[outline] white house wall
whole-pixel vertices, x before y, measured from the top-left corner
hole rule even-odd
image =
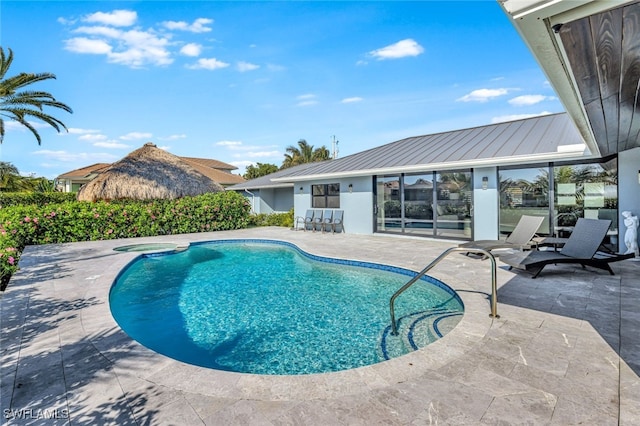
[[[294,185],[294,207],[295,211],[294,216],[304,217],[307,210],[311,208],[311,186],[315,184],[327,184],[340,183],[340,210],[344,211],[343,223],[345,232],[355,234],[369,234],[373,233],[373,197],[372,176],[360,177],[322,180],[310,182],[296,182]],[[351,183],[352,191],[348,190]]]

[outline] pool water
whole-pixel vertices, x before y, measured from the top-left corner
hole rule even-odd
[[[409,280],[409,271],[377,265],[335,260],[309,255],[286,243],[231,240],[192,245],[186,251],[169,254],[142,255],[121,273],[112,287],[110,298],[112,314],[123,330],[140,343],[155,351],[183,362],[216,369],[246,373],[280,375],[305,374],[339,371],[372,364],[407,353],[431,343],[453,328],[462,317],[462,302],[452,289],[432,278],[419,281],[396,300],[396,313],[400,326],[399,337],[390,334],[389,299],[396,290]]]

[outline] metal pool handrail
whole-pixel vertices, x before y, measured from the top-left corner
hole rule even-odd
[[[489,316],[495,318],[499,318],[497,311],[497,299],[496,268],[496,262],[494,257],[488,250],[473,248],[464,248],[454,247],[445,251],[434,260],[414,277],[393,294],[390,300],[390,310],[392,329],[392,335],[398,335],[397,327],[395,319],[394,306],[395,299],[403,292],[420,279],[430,270],[437,265],[440,261],[453,252],[464,252],[468,253],[481,254],[487,257],[491,260],[492,267],[491,268],[492,287],[491,304],[491,312]]]

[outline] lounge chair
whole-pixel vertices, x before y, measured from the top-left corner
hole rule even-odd
[[[328,210],[324,210],[321,224],[322,232],[324,233],[327,228],[331,229],[332,228],[333,218],[333,210],[327,209]]]
[[[579,218],[570,236],[562,248],[558,251],[533,251],[500,256],[500,260],[510,266],[510,269],[515,268],[533,273],[533,278],[536,278],[546,265],[564,263],[579,264],[583,267],[590,266],[608,271],[611,275],[615,275],[609,263],[634,257],[633,255],[604,253],[597,251],[606,236],[611,220],[591,219]]]
[[[531,241],[544,219],[544,216],[534,216],[522,215],[511,234],[504,240],[479,240],[463,243],[458,246],[461,248],[466,248],[483,249],[489,251],[501,248],[508,248],[522,250],[527,248],[529,249],[536,245]]]
[[[337,228],[339,228],[341,233],[344,229],[343,224],[343,214],[344,214],[343,210],[335,210],[333,216],[333,217],[331,225],[332,233],[335,233]]]

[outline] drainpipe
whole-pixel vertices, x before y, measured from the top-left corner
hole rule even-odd
[[[252,213],[256,214],[254,205],[255,199],[255,195],[251,192],[246,189],[243,190],[250,195],[251,195],[252,199],[251,207],[252,209]]]

